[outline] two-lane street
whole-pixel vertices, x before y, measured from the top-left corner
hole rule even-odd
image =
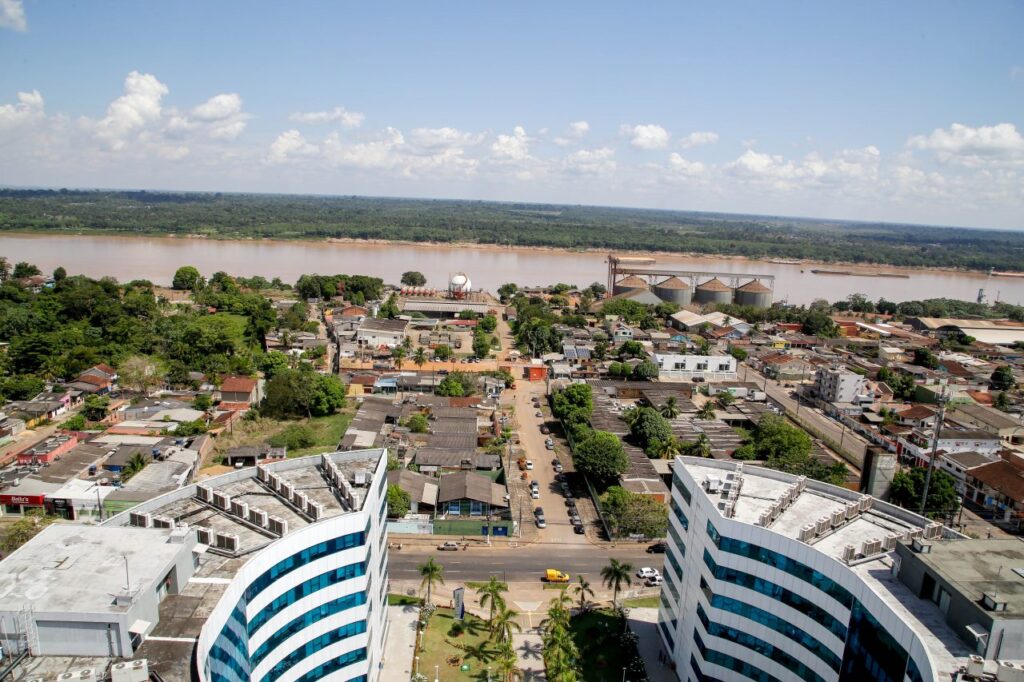
[[[554,545],[546,543],[513,548],[497,547],[485,548],[472,545],[468,551],[442,552],[432,548],[421,547],[390,550],[389,573],[392,580],[410,580],[419,578],[418,566],[431,556],[444,566],[446,580],[459,582],[485,580],[492,575],[498,575],[508,582],[539,582],[543,571],[548,568],[554,568],[575,575],[582,574],[593,582],[600,582],[599,573],[612,557],[630,563],[635,567],[652,566],[661,570],[663,555],[646,553],[647,544],[600,548],[589,545]]]

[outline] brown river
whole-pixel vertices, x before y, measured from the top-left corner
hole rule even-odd
[[[34,263],[47,273],[62,265],[69,274],[84,274],[93,277],[112,276],[123,282],[141,278],[168,286],[178,266],[195,265],[206,277],[219,270],[242,276],[278,277],[292,284],[303,273],[372,275],[396,284],[402,271],[422,271],[431,287],[443,288],[451,274],[464,271],[471,279],[474,287],[494,291],[506,281],[526,286],[563,282],[583,286],[608,279],[604,253],[491,247],[417,245],[404,243],[280,241],[227,241],[166,237],[22,234],[0,233],[0,253],[12,264],[21,260]],[[984,274],[906,269],[885,266],[869,267],[783,263],[724,258],[657,255],[657,265],[680,269],[775,276],[774,299],[803,305],[821,297],[834,302],[854,293],[897,301],[943,297],[975,301],[980,288],[985,290],[986,301],[1024,302],[1024,278],[989,277]],[[855,276],[811,273],[812,269],[855,271]],[[872,277],[871,272],[906,273],[910,278]]]

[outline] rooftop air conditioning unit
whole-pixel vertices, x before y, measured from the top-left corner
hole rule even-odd
[[[256,475],[257,479],[262,482],[266,482],[269,474],[268,470],[262,465],[258,465]]]
[[[860,508],[860,512],[864,512],[871,508],[874,499],[870,496],[865,495],[861,497],[858,503]]]
[[[805,543],[814,538],[816,533],[816,527],[813,523],[802,527],[799,533],[799,540]]]
[[[724,502],[719,504],[719,508],[725,518],[731,518],[733,513],[733,504],[729,502]]]
[[[845,514],[847,519],[852,519],[857,516],[860,512],[860,508],[858,503],[851,503],[845,507]]]
[[[824,533],[831,528],[831,521],[830,517],[822,517],[817,520],[815,525],[815,529],[816,535],[820,535]]]
[[[762,527],[766,527],[770,524],[771,520],[771,516],[768,512],[760,513],[758,520],[757,525]]]
[[[848,545],[850,544],[844,546],[842,556],[842,560],[847,563],[851,562],[855,558],[856,554],[856,549],[854,545]]]
[[[920,538],[912,538],[911,547],[914,552],[923,554],[931,552],[932,547],[932,543],[926,541]]]
[[[881,552],[882,550],[882,540],[878,538],[874,538],[864,542],[862,546],[862,553],[865,557],[872,556]]]
[[[248,516],[249,507],[248,503],[235,499],[231,502],[231,513],[236,516],[246,520]]]
[[[250,507],[248,514],[248,520],[252,523],[261,527],[266,527],[267,523],[267,512],[261,509]]]
[[[173,520],[167,517],[157,516],[152,519],[152,526],[155,528],[159,528],[164,529],[173,528],[174,524]]]
[[[131,512],[130,511],[129,520],[131,526],[146,528],[151,527],[152,521],[152,517],[149,513]]]
[[[354,475],[355,485],[358,487],[366,487],[369,483],[369,473],[365,470],[357,470]]]
[[[294,491],[292,497],[292,501],[295,505],[301,509],[304,509],[306,502],[306,495],[299,491]]]
[[[206,486],[202,485],[198,485],[196,489],[196,497],[200,500],[204,502],[209,502],[211,498],[211,489]]]
[[[967,668],[967,675],[975,677],[981,677],[984,672],[984,667],[985,659],[981,656],[974,654],[969,656]]]
[[[996,678],[997,682],[1016,682],[1019,678],[1019,667],[1012,662],[1008,661],[1001,660],[997,661]]]
[[[735,466],[735,471],[737,475],[742,474],[743,470],[743,464],[738,462]]]
[[[138,659],[133,661],[127,661],[114,664],[110,670],[111,682],[148,682],[149,677],[148,662],[146,659]]]
[[[899,540],[900,536],[896,534],[890,534],[886,536],[883,542],[883,549],[887,551],[891,551],[895,549],[896,545]]]
[[[212,531],[206,528],[198,527],[196,528],[197,534],[197,541],[201,544],[208,545],[208,546],[212,544],[213,538]]]
[[[314,520],[319,520],[323,515],[323,505],[317,502],[311,500],[307,502],[306,511]]]
[[[838,509],[833,512],[831,516],[831,523],[832,527],[837,527],[843,524],[846,519],[845,509]]]
[[[934,539],[939,538],[942,534],[943,525],[938,522],[932,522],[925,528],[924,537],[930,539]]]
[[[63,682],[65,681],[80,680],[98,680],[96,668],[86,668],[73,671],[69,671],[60,675],[57,679]]]

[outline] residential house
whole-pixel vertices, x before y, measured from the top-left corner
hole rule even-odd
[[[917,466],[928,466],[933,448],[948,454],[971,451],[994,457],[1004,446],[998,436],[979,430],[958,430],[943,426],[940,431],[937,446],[934,442],[934,430],[930,428],[914,429],[897,437],[897,454],[907,461]]]
[[[261,393],[260,381],[251,377],[239,376],[225,376],[221,382],[220,392],[221,408],[229,409],[223,405],[240,405],[246,407],[259,403],[262,398]]]
[[[819,368],[815,375],[815,392],[823,400],[830,403],[856,403],[860,397],[866,393],[866,381],[864,377],[843,367]]]
[[[949,474],[955,481],[954,486],[957,494],[963,497],[967,495],[967,479],[969,470],[998,460],[998,457],[970,451],[954,453],[941,453],[938,458],[936,468]]]
[[[998,436],[1007,444],[1024,444],[1024,423],[997,409],[983,405],[968,403],[958,403],[951,405],[947,415],[948,420],[969,428],[976,428]]]
[[[814,366],[802,357],[786,353],[767,353],[752,359],[752,364],[759,365],[762,372],[767,376],[777,381],[803,381],[808,379],[813,375],[815,370]]]
[[[1019,527],[1024,506],[1024,463],[1015,457],[1008,457],[977,466],[966,470],[966,499],[996,514],[999,521],[1016,521]]]
[[[490,477],[468,471],[463,471],[442,476],[439,481],[437,504],[439,513],[449,517],[501,517],[507,515],[509,504],[504,486],[494,483]]]
[[[896,421],[900,424],[914,428],[921,428],[934,426],[937,415],[936,411],[929,407],[919,404],[915,404],[901,410],[897,409],[895,412]]]

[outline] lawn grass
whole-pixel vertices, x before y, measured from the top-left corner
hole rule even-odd
[[[421,634],[419,652],[419,671],[433,680],[435,666],[438,666],[439,677],[446,682],[486,682],[488,664],[492,665],[497,653],[497,646],[488,641],[488,633],[485,621],[466,612],[464,623],[466,627],[465,633],[457,637],[451,637],[448,633],[454,621],[454,613],[452,609],[440,608],[433,614],[425,631]],[[470,670],[462,671],[459,667],[464,663],[470,664]],[[470,648],[471,654],[453,645]]]
[[[574,640],[580,652],[581,680],[588,682],[621,682],[623,667],[627,666],[629,653],[623,649],[618,639],[622,632],[622,622],[607,610],[596,610],[574,616],[571,620],[571,628]]]
[[[653,596],[639,597],[621,600],[621,606],[629,608],[659,608],[659,597],[655,595]]]
[[[387,606],[421,606],[423,601],[421,597],[415,597],[399,594],[389,593],[387,596]]]

